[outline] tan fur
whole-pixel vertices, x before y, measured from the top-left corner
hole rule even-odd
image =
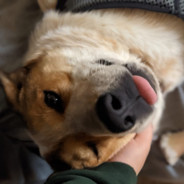
[[[54,153],[55,155],[57,152],[57,156],[63,160],[70,165],[71,165],[75,168],[78,169],[86,167],[97,166],[104,162],[108,160],[118,151],[130,141],[130,140],[136,135],[132,133],[122,137],[94,137],[82,133],[70,136],[66,136],[60,144],[55,148]],[[45,155],[46,159],[50,161],[50,160],[54,159],[51,157],[53,157],[52,152],[51,154]],[[98,146],[95,148],[93,148],[93,145]],[[92,149],[96,149],[96,151],[91,151]],[[113,151],[116,150],[116,152]],[[73,154],[68,154],[71,153]]]
[[[184,148],[183,144],[184,140],[184,131],[178,131],[180,132],[170,133],[164,134],[161,138],[160,142],[161,148],[164,154],[167,161],[170,165],[174,165],[184,153]]]
[[[56,6],[57,1],[55,0],[48,0],[44,1],[42,0],[38,0],[39,5],[42,11],[45,11],[49,9],[54,9]]]
[[[114,10],[102,10],[83,13],[58,13],[54,11],[50,11],[46,13],[43,19],[37,26],[30,40],[29,48],[25,57],[24,66],[22,70],[24,77],[19,77],[19,81],[15,82],[11,76],[1,75],[1,79],[8,97],[16,110],[22,113],[27,122],[32,137],[39,146],[41,154],[49,160],[52,155],[57,152],[57,157],[74,168],[91,167],[106,161],[130,140],[134,134],[142,130],[148,123],[153,122],[155,129],[158,127],[158,123],[163,109],[163,95],[172,90],[183,81],[184,68],[184,64],[183,60],[184,56],[184,24],[182,20],[170,15],[139,10],[118,9]],[[111,133],[107,129],[100,121],[97,116],[94,108],[99,96],[108,91],[116,88],[119,78],[124,76],[128,70],[121,66],[133,62],[138,70],[139,69],[152,76],[158,98],[157,103],[153,105],[153,113],[143,121],[138,121],[134,127],[128,131],[117,135]],[[59,113],[47,106],[44,102],[44,90],[54,91],[62,97],[65,112]],[[108,67],[99,65],[95,62],[101,59],[107,59],[115,64]],[[44,6],[50,1],[43,1],[39,0],[40,5],[43,10],[49,9],[54,5]],[[95,150],[91,147],[91,143],[98,151],[98,155],[95,155]],[[22,87],[16,87],[21,84]]]

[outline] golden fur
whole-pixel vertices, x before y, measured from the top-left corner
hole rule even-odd
[[[52,10],[45,13],[43,19],[37,26],[31,37],[29,47],[25,59],[23,68],[9,75],[1,74],[0,78],[3,84],[8,97],[15,109],[22,113],[30,130],[31,136],[39,146],[41,154],[47,158],[52,163],[55,157],[75,168],[92,167],[106,161],[131,139],[135,134],[143,129],[148,123],[153,122],[156,130],[163,108],[163,95],[172,90],[183,81],[184,67],[184,25],[183,21],[176,17],[171,15],[140,10],[117,9],[115,10],[101,10],[84,13],[58,13]],[[116,87],[119,78],[123,73],[128,72],[120,65],[125,65],[131,62],[139,69],[152,76],[158,98],[157,103],[153,105],[154,112],[142,122],[137,122],[135,126],[127,132],[116,135],[108,131],[97,118],[94,109],[95,104],[99,96],[105,92]],[[64,112],[59,113],[47,106],[44,102],[44,90],[53,91],[62,97]],[[108,67],[97,64],[96,61],[103,58],[112,61],[114,65]],[[38,0],[43,10],[53,8],[53,3],[49,4],[50,1]]]

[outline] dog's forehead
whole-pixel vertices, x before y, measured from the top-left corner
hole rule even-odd
[[[24,88],[25,94],[29,95],[32,94],[38,94],[38,93],[43,95],[43,91],[46,90],[50,90],[54,91],[58,93],[67,94],[65,93],[70,93],[70,90],[72,82],[72,78],[70,73],[71,69],[70,65],[67,65],[65,59],[61,57],[60,57],[58,62],[58,57],[50,56],[42,56],[37,59],[32,63],[28,63],[30,64],[26,67],[30,67],[29,71],[24,83]]]

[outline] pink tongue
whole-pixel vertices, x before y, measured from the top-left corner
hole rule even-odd
[[[151,105],[155,104],[157,100],[157,96],[154,90],[151,86],[149,82],[147,80],[140,76],[134,75],[133,78],[135,84],[140,94],[147,103]]]

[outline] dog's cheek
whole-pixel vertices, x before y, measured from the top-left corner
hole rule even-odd
[[[128,134],[127,136],[121,137],[92,137],[82,134],[81,135],[69,136],[65,138],[57,145],[56,149],[55,149],[45,156],[45,157],[50,164],[55,170],[68,169],[70,168],[79,169],[95,167],[99,165],[104,162],[108,161],[116,152],[130,141],[135,135],[136,134]]]
[[[59,171],[67,170],[72,168],[75,169],[80,169],[94,167],[98,165],[98,160],[94,154],[87,146],[83,145],[82,146],[76,145],[70,145],[68,146],[72,148],[67,149],[67,148],[65,145],[64,147],[60,147],[60,149],[54,151],[44,156],[47,161],[51,166],[54,170]]]
[[[98,164],[98,154],[95,154],[99,151],[95,150],[95,153],[90,144],[89,143],[89,141],[84,138],[82,138],[82,136],[77,137],[73,136],[69,137],[67,137],[60,146],[60,150],[58,153],[59,156],[61,160],[62,160],[66,163],[71,166],[71,168],[79,169],[97,166]]]

